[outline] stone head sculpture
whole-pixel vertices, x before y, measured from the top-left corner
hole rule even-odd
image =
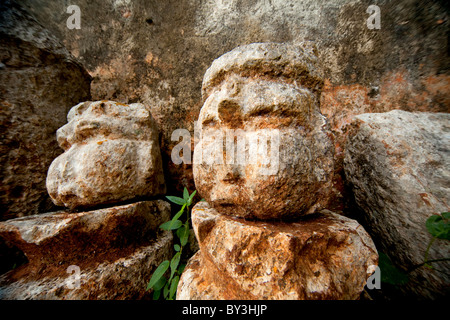
[[[47,191],[55,204],[71,208],[92,206],[102,204],[122,201],[137,197],[158,195],[165,192],[165,188],[159,144],[157,126],[149,111],[141,103],[126,105],[111,101],[91,101],[78,104],[69,111],[67,124],[60,128],[57,132],[57,142],[66,151],[53,161],[48,171],[47,180]]]
[[[211,205],[221,213],[239,217],[263,219],[293,218],[315,212],[327,204],[332,182],[334,148],[327,127],[326,120],[319,110],[319,97],[324,80],[317,66],[317,57],[313,46],[307,44],[295,45],[271,43],[255,43],[236,48],[215,60],[205,74],[202,86],[203,106],[200,112],[198,123],[200,138],[195,148],[193,172],[197,190]]]

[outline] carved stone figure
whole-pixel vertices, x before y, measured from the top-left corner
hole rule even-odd
[[[326,210],[332,190],[332,177],[334,169],[334,148],[326,120],[320,113],[318,96],[322,85],[322,78],[316,66],[316,56],[313,48],[305,43],[299,46],[271,43],[257,43],[237,48],[215,60],[205,75],[203,83],[204,104],[199,116],[200,138],[194,152],[194,177],[197,189],[207,202],[198,202],[192,210],[192,223],[200,249],[188,262],[178,284],[177,299],[358,299],[368,278],[376,271],[378,257],[374,242],[358,222]]]
[[[333,155],[333,146],[325,117],[319,112],[319,96],[323,81],[316,64],[317,57],[313,47],[305,44],[297,46],[286,44],[256,43],[237,48],[215,60],[204,76],[202,90],[204,102],[199,118],[200,139],[195,149],[193,170],[196,188],[209,204],[221,213],[238,217],[263,219],[292,218],[312,213],[326,206],[332,186],[331,176],[334,168]]]
[[[164,178],[156,124],[148,110],[141,104],[134,104],[126,105],[111,101],[82,102],[71,109],[68,115],[68,123],[57,131],[57,138],[59,145],[66,151],[54,160],[49,169],[47,179],[47,188],[50,195],[55,204],[71,208],[91,206],[122,201],[137,197],[158,195],[165,192]]]

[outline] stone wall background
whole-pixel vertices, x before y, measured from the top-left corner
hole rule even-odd
[[[49,197],[45,184],[48,169],[54,158],[61,154],[63,150],[58,145],[56,138],[56,130],[67,122],[67,113],[74,104],[90,99],[90,85],[91,77],[83,67],[49,31],[16,2],[5,0],[0,3],[0,174],[0,220],[4,220],[51,211],[55,207]]]
[[[321,99],[321,110],[329,119],[336,136],[335,142],[339,161],[342,157],[342,147],[347,125],[353,115],[370,112],[383,112],[395,109],[414,111],[448,112],[450,108],[449,37],[449,6],[445,0],[424,1],[416,0],[391,1],[361,0],[356,1],[342,0],[212,0],[208,1],[190,0],[151,1],[147,0],[62,1],[36,0],[22,0],[23,5],[47,28],[56,35],[73,55],[78,58],[92,76],[91,92],[93,100],[109,99],[124,103],[140,102],[149,106],[160,128],[162,152],[169,194],[180,194],[183,186],[194,189],[191,165],[173,165],[170,159],[170,151],[179,141],[172,142],[170,138],[172,131],[178,128],[187,128],[193,134],[193,126],[202,105],[200,89],[203,75],[214,59],[240,45],[256,42],[286,42],[293,43],[305,40],[314,40],[327,77]],[[370,4],[377,4],[381,10],[381,29],[367,29],[366,21],[370,15],[366,10]],[[68,29],[65,22],[70,15],[66,10],[73,3],[81,8],[81,29]],[[342,166],[338,166],[335,184],[337,190],[336,209],[344,207],[345,189],[341,178]]]

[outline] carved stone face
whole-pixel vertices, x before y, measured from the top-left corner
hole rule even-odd
[[[197,190],[220,213],[239,217],[264,219],[293,218],[315,212],[327,203],[333,168],[333,146],[325,128],[326,120],[320,113],[316,95],[304,87],[278,79],[266,79],[262,77],[243,77],[233,73],[213,89],[205,101],[200,113],[198,124],[201,128],[200,139],[194,151],[194,177]]]
[[[83,102],[71,109],[68,115],[68,123],[57,131],[57,138],[59,145],[66,151],[54,160],[49,169],[47,177],[47,190],[55,204],[72,208],[81,207],[86,207],[126,200],[136,197],[157,195],[165,192],[164,179],[156,125],[149,111],[141,104],[125,105],[111,101]]]

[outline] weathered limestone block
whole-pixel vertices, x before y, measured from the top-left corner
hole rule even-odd
[[[141,104],[135,104],[125,105],[111,101],[82,102],[71,109],[68,115],[68,123],[57,131],[57,139],[60,146],[64,149],[65,153],[55,159],[48,170],[47,187],[49,193],[55,204],[71,208],[93,206],[101,204],[117,202],[141,196],[154,196],[165,192],[164,178],[156,124],[148,110]]]
[[[46,191],[45,181],[49,165],[61,152],[54,137],[55,131],[65,123],[67,113],[72,106],[82,101],[90,99],[90,87],[91,77],[81,65],[54,36],[23,9],[17,1],[3,0],[0,3],[0,130],[1,134],[0,145],[0,220],[4,220],[51,211],[54,206]]]
[[[171,250],[172,236],[170,232],[161,232],[158,225],[170,219],[170,205],[162,200],[138,202],[126,205],[78,213],[55,212],[14,219],[0,223],[0,241],[22,250],[29,262],[6,273],[0,277],[0,299],[133,299],[145,297],[145,290],[152,273],[159,263],[168,258]],[[80,271],[78,278],[73,275],[70,266],[78,267]],[[79,285],[74,289],[74,282],[79,279]]]
[[[78,279],[73,270],[61,265],[58,271],[41,278],[34,279],[30,276],[25,278],[21,277],[18,281],[9,284],[6,279],[10,273],[0,276],[0,299],[9,300],[21,300],[25,299],[40,300],[126,300],[151,299],[151,292],[145,290],[148,282],[157,266],[164,260],[170,259],[170,251],[172,244],[172,236],[170,232],[165,232],[152,243],[139,247],[129,255],[94,264],[93,266],[80,267],[80,274]],[[76,284],[79,279],[79,286]]]
[[[197,251],[189,260],[180,279],[177,290],[177,300],[247,300],[256,299],[256,298],[244,292],[232,282],[226,278],[222,281],[222,277],[214,277],[214,271],[217,275],[219,272],[215,266],[211,264],[208,260],[204,259],[201,251]]]
[[[398,110],[385,113],[360,115],[355,117],[352,130],[346,146],[344,167],[347,179],[353,186],[356,202],[364,211],[372,236],[378,240],[381,246],[380,250],[386,253],[404,269],[409,269],[422,263],[427,246],[432,237],[426,229],[425,222],[432,214],[450,211],[450,114],[442,113],[412,113]],[[436,271],[423,267],[410,274],[410,283],[404,287],[422,297],[439,297],[448,293],[450,262],[434,263]],[[448,241],[438,239],[431,247],[428,258],[434,259],[449,257],[450,245]]]
[[[279,218],[292,218],[312,213],[327,206],[332,188],[332,177],[334,168],[333,153],[334,148],[325,117],[320,114],[318,97],[323,83],[314,49],[311,45],[303,44],[298,46],[272,43],[255,43],[234,49],[215,60],[205,75],[202,86],[204,103],[199,116],[200,138],[195,148],[193,171],[197,191],[220,213],[248,218],[268,219]]]
[[[191,259],[182,276],[178,288],[177,299],[342,299],[358,299],[369,276],[375,269],[378,259],[377,251],[370,237],[356,221],[325,210],[312,216],[290,223],[261,221],[255,222],[220,214],[205,202],[200,202],[193,208],[192,215],[193,226],[200,246],[200,252]]]

